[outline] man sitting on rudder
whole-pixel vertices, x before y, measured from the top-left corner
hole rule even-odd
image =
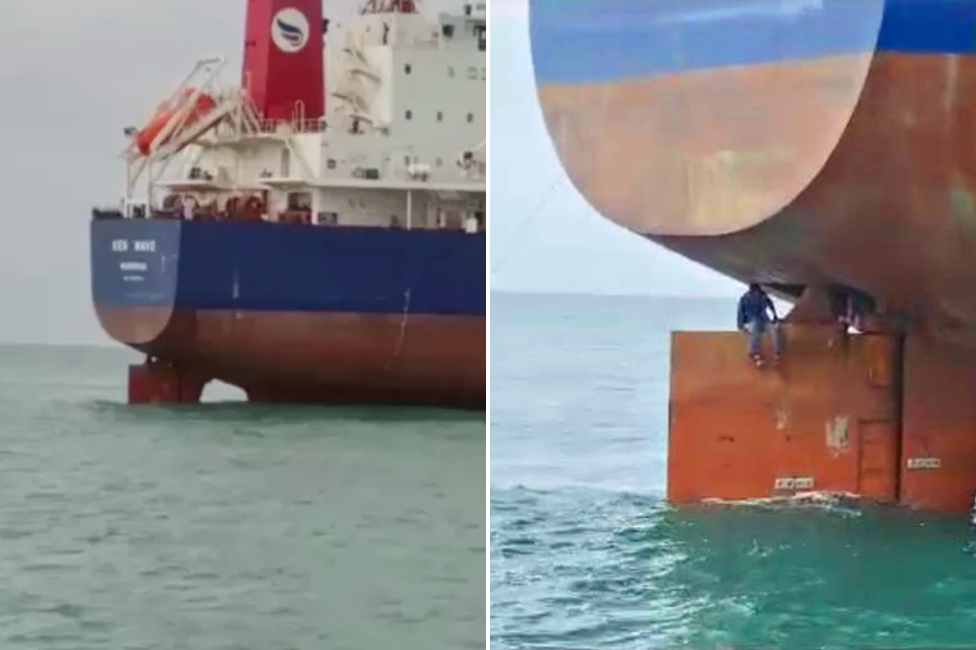
[[[737,322],[737,329],[748,332],[748,354],[758,366],[762,364],[761,344],[763,336],[769,324],[773,324],[773,338],[774,360],[779,361],[781,349],[781,341],[777,330],[779,318],[776,313],[775,306],[770,298],[757,283],[750,283],[748,291],[739,299]]]

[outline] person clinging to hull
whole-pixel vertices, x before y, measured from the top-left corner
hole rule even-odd
[[[763,362],[761,350],[762,338],[767,330],[772,329],[774,360],[778,362],[781,352],[781,341],[776,330],[779,320],[774,304],[768,294],[756,283],[750,283],[749,288],[745,294],[740,298],[738,306],[737,326],[740,331],[745,331],[748,335],[748,342],[747,351],[749,356],[758,366]]]

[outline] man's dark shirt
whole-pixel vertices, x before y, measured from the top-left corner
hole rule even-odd
[[[767,309],[775,313],[774,305],[768,295],[761,291],[756,292],[752,291],[747,291],[740,299],[738,308],[737,325],[739,329],[744,328],[747,323],[756,322],[760,330],[764,329],[769,320]]]

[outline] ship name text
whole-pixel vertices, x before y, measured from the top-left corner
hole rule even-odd
[[[136,240],[116,239],[111,242],[111,248],[113,252],[118,252],[123,253],[127,252],[154,253],[156,250],[156,240]]]

